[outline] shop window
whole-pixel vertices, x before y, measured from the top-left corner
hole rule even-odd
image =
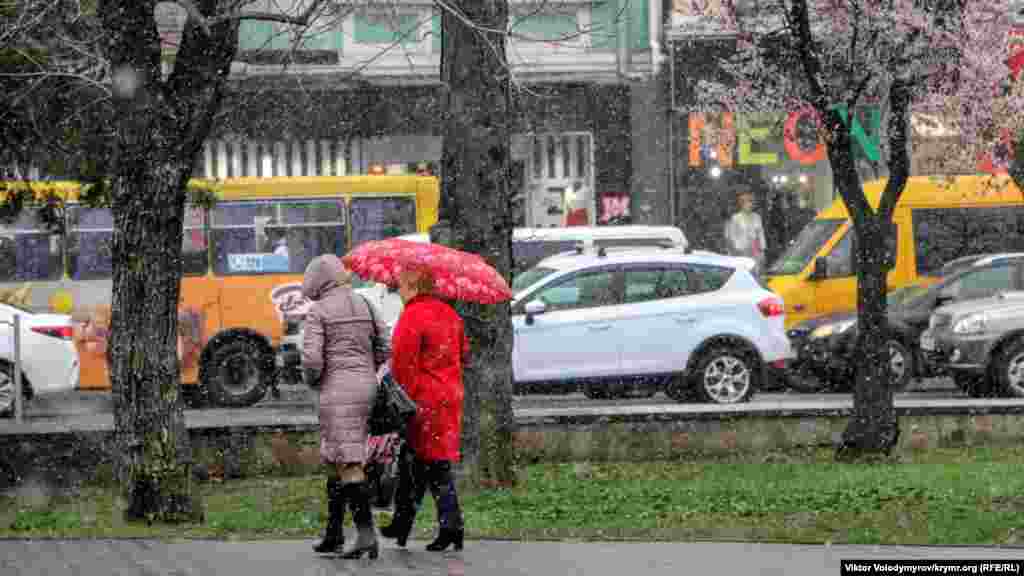
[[[20,282],[58,279],[62,273],[61,257],[59,235],[49,233],[44,224],[37,219],[37,209],[33,206],[25,206],[17,219],[11,223],[0,223],[0,282]]]
[[[212,211],[211,237],[213,244],[214,270],[217,275],[235,275],[285,273],[302,274],[312,258],[323,253],[345,254],[345,228],[342,202],[334,200],[311,200],[307,201],[220,203]]]
[[[112,277],[112,252],[113,218],[109,208],[90,208],[82,206],[69,206],[68,211],[68,230],[67,241],[69,276],[74,280],[104,279]]]
[[[416,209],[414,199],[409,197],[387,197],[385,198],[353,198],[350,203],[351,240],[353,248],[367,241],[399,236],[416,232]]]

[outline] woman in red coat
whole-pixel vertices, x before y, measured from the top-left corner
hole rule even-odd
[[[463,520],[457,497],[451,465],[459,460],[463,409],[463,363],[469,350],[462,320],[452,307],[433,295],[433,281],[428,271],[404,271],[399,278],[399,293],[405,306],[392,336],[391,374],[417,404],[418,410],[409,428],[395,500],[395,515],[390,526],[381,529],[382,536],[396,539],[400,546],[404,546],[427,488],[431,491],[437,506],[440,528],[438,536],[426,549],[441,552],[452,544],[461,551],[463,543]]]

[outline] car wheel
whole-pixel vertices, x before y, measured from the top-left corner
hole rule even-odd
[[[677,402],[682,403],[692,402],[696,395],[692,383],[683,375],[678,375],[666,381],[664,389],[665,394],[671,399]]]
[[[956,386],[971,398],[984,398],[991,396],[991,385],[988,377],[980,375],[953,373],[952,378]]]
[[[218,406],[239,407],[251,406],[262,399],[275,374],[271,363],[266,362],[258,345],[250,339],[238,338],[221,343],[213,350],[203,368],[201,378],[202,383],[208,391],[210,401]]]
[[[910,382],[913,371],[913,359],[908,349],[901,343],[895,340],[890,340],[887,344],[889,355],[889,367],[891,378],[891,389],[895,392],[900,392],[905,390]]]
[[[593,400],[601,400],[609,398],[609,394],[606,383],[600,382],[589,382],[583,385],[583,392],[586,398]]]
[[[703,355],[694,373],[697,393],[702,401],[721,404],[734,404],[748,401],[752,396],[756,387],[758,367],[751,354],[741,349],[723,347],[712,349]]]
[[[0,417],[4,418],[11,417],[14,412],[15,399],[14,392],[13,366],[9,363],[5,361],[0,361]]]
[[[1000,392],[1011,397],[1024,397],[1024,340],[1018,340],[1011,343],[1001,350],[994,364],[995,378]]]

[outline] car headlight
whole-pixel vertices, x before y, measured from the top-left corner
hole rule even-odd
[[[985,332],[988,318],[986,314],[981,313],[969,315],[956,321],[953,327],[953,332],[957,334],[975,334]]]
[[[830,336],[844,333],[857,323],[855,319],[851,319],[836,323],[826,324],[815,329],[811,334],[811,338],[815,339],[826,338]]]

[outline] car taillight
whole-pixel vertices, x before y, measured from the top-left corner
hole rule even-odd
[[[770,317],[779,316],[784,314],[784,305],[779,299],[773,298],[765,298],[759,302],[757,306],[762,315],[766,317]]]
[[[71,326],[35,326],[30,329],[34,332],[57,338],[68,340],[72,339],[73,334],[73,330]]]

